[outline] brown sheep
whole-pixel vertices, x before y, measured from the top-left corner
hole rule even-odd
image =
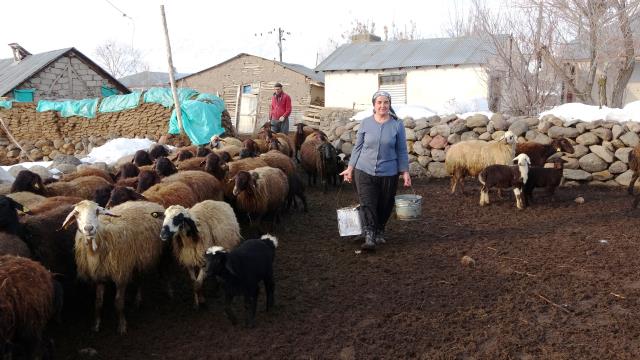
[[[154,161],[159,158],[162,157],[168,157],[169,153],[169,150],[163,145],[159,144],[155,144],[150,148],[149,152],[150,158]]]
[[[22,205],[30,209],[44,200],[46,197],[27,191],[19,191],[21,192],[16,192],[5,195],[11,198]]]
[[[224,185],[224,194],[227,199],[233,199],[233,194],[232,194],[234,185],[233,180],[236,174],[241,171],[247,171],[255,169],[261,167],[269,166],[264,160],[258,157],[259,158],[247,158],[234,161],[228,163],[228,171],[226,177],[226,181]]]
[[[161,178],[158,173],[154,170],[145,170],[140,172],[138,176],[138,182],[136,188],[137,192],[141,193],[145,191],[152,186],[160,182]]]
[[[0,232],[0,255],[8,255],[19,256],[29,258],[31,257],[31,253],[26,243],[19,237],[17,235],[4,232]]]
[[[248,171],[240,171],[235,177],[235,185],[233,190],[233,194],[236,198],[236,209],[249,215],[250,219],[256,219],[259,224],[262,217],[272,213],[277,221],[280,212],[283,208],[287,199],[289,191],[289,187],[286,174],[279,169],[267,166]]]
[[[280,169],[284,172],[289,176],[295,173],[296,169],[295,164],[291,158],[278,151],[272,150],[268,152],[260,155],[259,158],[265,161],[269,166]]]
[[[44,199],[40,202],[30,207],[29,208],[31,215],[41,214],[49,211],[63,205],[72,205],[78,202],[83,200],[83,198],[72,196],[55,196],[53,197],[49,197]]]
[[[166,157],[162,157],[162,158],[157,159],[154,167],[153,170],[155,170],[160,177],[165,177],[169,176],[178,172],[178,170],[174,164],[167,158]]]
[[[153,162],[149,154],[146,150],[137,150],[131,162],[137,166],[151,165]]]
[[[226,162],[221,157],[214,153],[210,153],[205,157],[204,166],[204,171],[215,176],[219,181],[223,182],[225,178],[228,171],[228,166]]]
[[[101,187],[111,185],[108,181],[101,177],[95,176],[87,176],[85,177],[81,177],[68,182],[58,182],[50,184],[46,186],[46,192],[47,196],[76,196],[85,199],[93,199],[96,190]]]
[[[212,175],[202,171],[186,170],[188,171],[182,171],[162,179],[161,183],[168,183],[178,181],[182,182],[191,188],[195,195],[197,196],[198,202],[206,200],[223,200],[223,185],[217,178]]]
[[[118,171],[115,176],[118,180],[134,177],[137,177],[140,171],[137,165],[130,163],[125,163],[120,166],[120,167]]]
[[[561,138],[555,139],[549,144],[545,145],[534,142],[529,142],[517,144],[515,154],[517,155],[523,153],[528,155],[531,161],[531,167],[543,167],[547,159],[552,155],[558,152],[574,153],[574,149],[570,142],[562,136]]]
[[[309,127],[303,123],[296,123],[296,131],[294,134],[290,135],[290,139],[294,145],[294,156],[299,163],[300,161],[299,156],[299,152],[302,144],[305,140],[306,137],[313,133],[313,128]]]
[[[26,358],[40,358],[46,356],[46,348],[43,341],[43,332],[46,325],[53,316],[60,311],[61,299],[62,295],[51,273],[38,263],[26,258],[6,255],[0,257],[0,310],[0,349],[6,348],[7,344],[16,343],[27,351]],[[2,354],[6,358],[11,358],[11,350]]]
[[[629,169],[633,171],[633,174],[627,190],[629,195],[634,195],[634,187],[637,180],[640,175],[640,144],[635,146],[629,154],[629,160],[628,165]]]
[[[71,174],[66,174],[62,177],[61,181],[70,181],[80,177],[89,176],[98,176],[103,178],[113,184],[114,180],[113,176],[108,172],[104,170],[93,167],[84,167]]]
[[[204,165],[205,161],[205,157],[192,157],[194,158],[187,159],[179,162],[175,167],[179,170],[177,171],[194,170],[203,170]]]

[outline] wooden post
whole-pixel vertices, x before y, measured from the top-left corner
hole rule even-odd
[[[184,134],[182,122],[182,117],[180,105],[176,86],[175,82],[174,69],[172,61],[172,55],[166,18],[164,9],[164,5],[160,5],[161,12],[164,30],[166,43],[167,52],[169,69],[169,78],[174,100],[174,102],[180,135]]]

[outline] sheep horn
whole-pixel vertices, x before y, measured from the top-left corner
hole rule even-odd
[[[77,212],[75,209],[70,213],[69,213],[62,225],[60,229],[57,230],[65,230],[70,226],[72,222],[76,220]]]

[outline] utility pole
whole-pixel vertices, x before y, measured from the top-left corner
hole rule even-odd
[[[282,28],[278,27],[277,29],[273,29],[267,32],[268,34],[272,34],[276,32],[277,30],[278,39],[279,59],[280,62],[282,62],[282,41],[286,40],[287,39],[283,36],[286,35],[291,35],[291,33],[287,31],[286,31]],[[262,36],[262,33],[258,34],[259,33],[255,33],[254,36],[258,37],[258,35]]]

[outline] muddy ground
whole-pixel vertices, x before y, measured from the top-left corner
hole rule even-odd
[[[80,300],[52,332],[59,359],[86,358],[78,352],[95,348],[97,359],[260,359],[378,358],[471,359],[640,358],[640,275],[639,238],[640,210],[630,211],[631,199],[622,188],[613,189],[581,187],[559,189],[553,204],[543,197],[530,208],[517,212],[512,198],[500,200],[485,208],[478,207],[478,185],[468,181],[468,196],[448,195],[448,181],[436,181],[416,181],[415,191],[424,196],[422,220],[413,222],[389,221],[388,243],[373,253],[358,253],[360,240],[338,237],[336,217],[336,189],[324,194],[317,189],[308,190],[311,212],[289,214],[276,234],[281,241],[276,256],[276,308],[265,314],[263,291],[260,298],[256,329],[232,326],[222,313],[223,296],[208,293],[209,308],[198,311],[192,309],[192,298],[185,279],[172,301],[165,296],[156,278],[145,284],[145,301],[141,309],[127,308],[129,333],[118,337],[111,299],[106,301],[101,333],[91,333],[92,299]],[[345,185],[340,196],[341,206],[356,200],[350,185]],[[475,267],[463,267],[460,260],[465,254],[475,259]],[[243,315],[241,298],[236,298],[236,314]],[[586,199],[583,205],[573,201],[579,195]]]

